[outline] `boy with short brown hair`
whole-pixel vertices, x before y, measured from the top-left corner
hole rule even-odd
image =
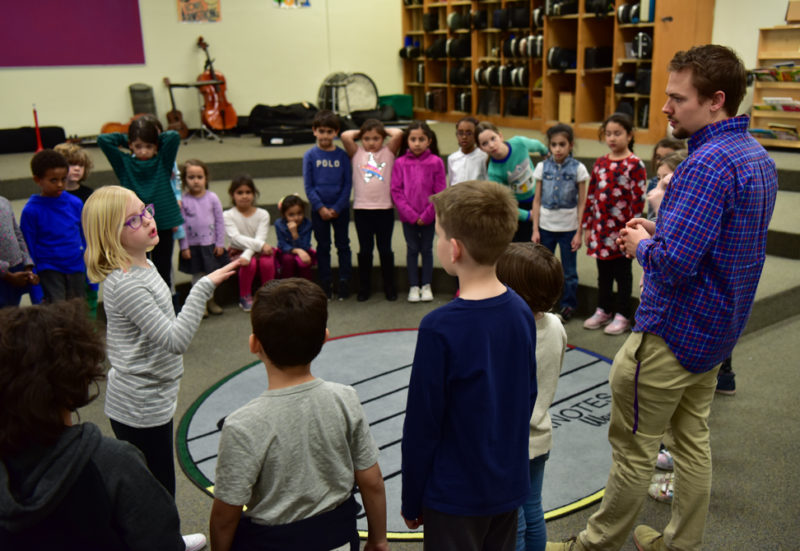
[[[494,269],[517,229],[517,205],[509,190],[493,182],[469,181],[448,188],[431,198],[436,208],[437,254],[446,272],[459,278],[460,296],[424,317],[420,325],[408,396],[402,446],[402,513],[410,529],[425,525],[424,549],[514,549],[518,507],[526,500],[529,486],[528,457],[528,426],[537,393],[535,352],[536,330],[533,314],[522,299],[498,280]]]

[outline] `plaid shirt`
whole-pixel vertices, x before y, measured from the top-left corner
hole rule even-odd
[[[755,293],[765,259],[767,230],[774,206],[778,187],[776,165],[763,148],[747,132],[749,119],[746,115],[707,125],[689,139],[690,156],[677,167],[662,203],[653,237],[639,242],[636,255],[645,272],[645,283],[636,317],[636,331],[649,332],[662,337],[683,367],[694,373],[707,372],[729,356],[750,314]]]

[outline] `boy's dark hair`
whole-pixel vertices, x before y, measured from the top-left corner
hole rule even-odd
[[[281,368],[308,365],[319,353],[325,341],[328,314],[327,297],[324,291],[317,285],[303,278],[290,278],[269,281],[256,292],[251,313],[252,332],[260,344],[265,354],[276,367]]]
[[[371,118],[365,120],[362,124],[359,131],[359,139],[366,132],[371,131],[375,131],[379,133],[383,138],[386,138],[387,134],[383,123],[377,119]]]
[[[158,138],[163,129],[160,122],[153,115],[145,115],[135,119],[130,123],[128,133],[128,140],[129,144],[138,139],[147,144],[158,145]]]
[[[673,152],[687,148],[686,142],[677,138],[668,136],[661,139],[654,145],[653,154],[651,161],[653,171],[656,171],[660,163],[660,159],[658,159],[656,153],[659,148],[665,148],[672,149]]]
[[[228,193],[231,198],[233,198],[234,193],[238,188],[242,186],[246,186],[250,188],[253,193],[255,197],[259,197],[260,194],[254,183],[253,179],[247,174],[244,174],[234,177],[228,189]]]
[[[181,172],[181,179],[182,189],[186,189],[187,185],[186,175],[187,173],[187,168],[190,166],[200,167],[203,171],[205,176],[205,188],[208,189],[209,183],[209,173],[208,168],[206,164],[200,160],[196,159],[190,159],[184,162]]]
[[[604,139],[606,128],[609,123],[616,123],[623,127],[624,130],[630,135],[631,139],[628,147],[632,153],[634,149],[634,129],[633,120],[630,115],[620,112],[615,112],[608,117],[601,125],[598,134],[600,141]]]
[[[62,168],[69,169],[69,164],[66,159],[62,154],[57,152],[52,149],[45,149],[35,154],[31,160],[30,166],[33,176],[37,178],[43,178],[48,170],[53,169]]]
[[[3,413],[0,417],[0,457],[4,458],[36,445],[52,445],[65,428],[63,411],[74,411],[90,403],[100,393],[96,383],[104,378],[103,361],[105,357],[103,340],[88,317],[85,301],[80,298],[51,304],[32,306],[22,308],[12,307],[0,310],[0,401],[3,405]],[[89,388],[94,384],[95,390],[90,393]]]
[[[437,137],[435,133],[425,121],[412,121],[404,131],[401,146],[398,153],[398,157],[403,155],[409,149],[408,144],[409,135],[412,130],[419,129],[430,139],[429,149],[435,156],[440,156]]]
[[[322,127],[334,129],[338,133],[341,127],[339,117],[331,110],[324,109],[317,112],[312,121],[312,129],[314,129]]]
[[[711,99],[716,91],[722,91],[725,95],[724,108],[728,116],[732,117],[737,115],[738,109],[746,91],[747,72],[741,60],[733,49],[725,46],[711,44],[693,47],[687,51],[680,51],[675,54],[668,66],[669,72],[691,71],[691,82],[702,99]]]
[[[461,241],[475,262],[482,265],[492,265],[502,255],[516,232],[518,214],[517,203],[509,188],[493,182],[474,180],[460,183],[456,186],[451,186],[431,197],[436,210],[437,221],[448,238],[454,238]]]
[[[511,243],[497,263],[497,278],[510,287],[525,300],[533,313],[549,311],[556,303],[561,295],[564,279],[561,263],[549,249],[540,243]]]
[[[279,203],[279,210],[283,216],[289,208],[300,205],[303,210],[305,215],[306,202],[297,194],[289,194],[282,199]]]
[[[547,129],[546,134],[548,146],[553,137],[560,134],[565,134],[567,138],[568,144],[574,144],[574,133],[573,129],[570,125],[563,123],[559,123]]]

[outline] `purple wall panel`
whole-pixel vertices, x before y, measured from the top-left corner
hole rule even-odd
[[[59,0],[26,0],[15,2],[4,2],[3,14],[0,18],[0,67],[24,67],[141,64],[145,62],[138,0],[81,0],[70,2]]]

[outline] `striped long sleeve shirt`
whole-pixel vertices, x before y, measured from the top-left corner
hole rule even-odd
[[[660,208],[653,238],[640,241],[636,255],[645,273],[645,283],[636,317],[635,331],[649,332],[662,337],[683,367],[691,372],[700,373],[709,371],[729,356],[749,317],[765,259],[767,230],[774,208],[778,186],[776,166],[761,145],[747,133],[749,117],[740,116],[711,124],[692,135],[689,141],[689,157],[677,167]]]
[[[105,412],[108,417],[131,427],[142,428],[161,426],[169,422],[175,412],[180,379],[183,373],[183,354],[187,349],[202,319],[206,301],[212,296],[215,286],[206,276],[193,286],[180,313],[175,317],[169,288],[149,261],[149,268],[133,267],[126,272],[119,269],[112,272],[105,281],[103,290],[107,324],[107,345],[110,364],[106,394]]]

